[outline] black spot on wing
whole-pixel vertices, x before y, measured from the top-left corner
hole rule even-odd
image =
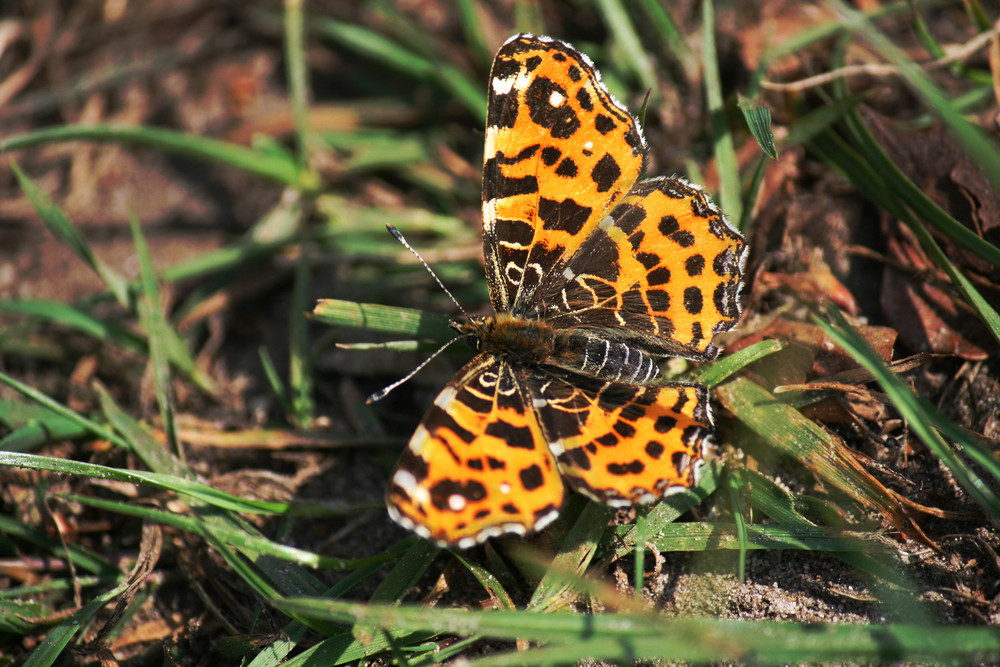
[[[658,289],[651,289],[646,291],[646,297],[649,303],[650,309],[655,312],[666,312],[669,308],[671,299],[669,291]]]
[[[534,175],[519,177],[509,177],[504,174],[496,157],[488,159],[484,166],[484,200],[501,199],[513,196],[536,193],[538,189],[538,181]]]
[[[516,426],[504,421],[494,421],[487,426],[485,430],[485,434],[503,441],[507,446],[515,448],[531,450],[535,448],[535,441],[531,429],[526,426]]]
[[[644,252],[638,252],[635,256],[638,261],[648,270],[652,269],[660,264],[660,257],[656,254]]]
[[[692,315],[699,314],[703,308],[703,296],[701,290],[695,286],[690,286],[684,290],[684,299],[683,301],[685,310]]]
[[[665,267],[659,267],[647,273],[647,280],[650,286],[653,286],[665,284],[669,282],[671,277],[670,271]]]
[[[571,234],[576,234],[580,231],[592,212],[591,208],[579,204],[570,198],[560,201],[544,198],[539,198],[538,215],[543,224],[543,228],[547,230],[559,230],[566,231]]]
[[[519,477],[524,489],[530,491],[541,487],[544,483],[544,476],[542,470],[536,463],[519,471]]]
[[[665,450],[664,446],[660,442],[653,440],[646,443],[645,452],[653,459],[659,459],[663,454]]]
[[[659,416],[654,423],[654,429],[659,433],[667,433],[677,427],[677,419],[672,416],[663,414]]]
[[[604,114],[598,114],[594,122],[595,127],[601,135],[606,135],[612,131],[617,127],[617,123],[610,117]]]
[[[578,168],[575,162],[569,157],[563,159],[555,171],[557,175],[570,178],[576,177],[578,173]]]
[[[695,237],[690,231],[682,230],[674,233],[671,237],[673,241],[682,247],[689,247],[695,244]]]
[[[646,218],[646,211],[644,207],[631,204],[624,204],[614,209],[613,214],[616,227],[620,229],[627,235],[631,235]]]
[[[613,428],[618,434],[624,438],[630,438],[634,437],[636,430],[634,426],[624,421],[619,420],[614,424]]]
[[[457,495],[469,502],[477,502],[486,497],[486,489],[480,482],[473,480],[460,481],[452,480],[442,480],[433,485],[430,489],[430,499],[433,506],[437,509],[443,511],[451,511],[449,500],[451,496]]]
[[[685,261],[685,269],[689,276],[696,276],[701,275],[705,265],[705,260],[704,256],[700,254],[689,256]]]
[[[575,448],[563,452],[559,457],[560,463],[569,467],[574,467],[583,470],[591,470],[591,462],[585,451],[581,448]]]
[[[658,227],[659,232],[665,237],[669,237],[675,232],[679,230],[679,225],[676,219],[673,215],[667,215],[662,217],[661,218]]]
[[[597,186],[598,192],[607,192],[611,190],[620,177],[622,172],[616,160],[609,154],[605,154],[595,165],[591,172],[591,177]]]
[[[616,463],[608,464],[607,469],[610,474],[617,476],[622,476],[630,474],[638,474],[644,471],[645,466],[641,461],[635,460],[631,462],[622,464]]]
[[[568,93],[563,88],[548,78],[538,77],[533,80],[525,94],[525,102],[531,118],[536,124],[549,130],[552,138],[563,139],[571,137],[580,129],[581,123],[574,110],[569,104],[552,105],[551,100],[554,93],[565,99]]]

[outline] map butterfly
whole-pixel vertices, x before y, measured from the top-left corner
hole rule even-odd
[[[746,244],[701,189],[678,178],[653,178],[639,182],[647,148],[639,123],[607,90],[589,58],[564,42],[522,33],[509,39],[496,54],[490,76],[483,176],[483,246],[493,315],[452,322],[452,327],[479,352],[439,393],[397,464],[387,489],[387,505],[393,520],[440,545],[466,548],[500,534],[538,531],[555,519],[570,489],[613,507],[650,503],[695,484],[713,427],[707,388],[698,385],[660,382],[656,360],[669,355],[704,361],[718,356],[712,338],[738,322]]]

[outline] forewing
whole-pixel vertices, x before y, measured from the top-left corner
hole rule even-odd
[[[669,493],[692,487],[696,480],[713,429],[707,388],[698,385],[676,384],[645,386],[617,383],[605,383],[587,378],[573,378],[572,383],[551,375],[548,380],[537,382],[536,410],[564,481],[572,488],[597,501],[614,506],[653,503]]]
[[[565,491],[534,412],[529,406],[524,380],[509,366],[484,353],[473,359],[437,397],[397,464],[387,489],[387,506],[394,521],[443,546],[466,548],[501,533],[524,533],[540,529],[557,517]]]
[[[547,38],[519,34],[506,42],[496,55],[490,75],[483,181],[484,252],[492,304],[496,311],[522,310],[535,300],[537,288],[548,274],[561,268],[561,261],[576,251],[607,210],[630,189],[642,169],[645,145],[638,123],[607,91],[591,61],[567,44]]]
[[[646,352],[700,359],[714,358],[719,351],[712,343],[713,336],[734,327],[739,319],[746,245],[742,236],[732,228],[702,190],[677,178],[655,178],[639,183],[600,224],[569,262],[558,283],[545,289],[546,316],[559,328],[585,327],[600,328],[610,337],[628,339]]]

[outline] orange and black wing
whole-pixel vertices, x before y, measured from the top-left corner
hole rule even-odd
[[[555,519],[563,501],[564,489],[523,380],[513,367],[483,353],[468,363],[438,396],[417,429],[394,470],[387,491],[387,503],[391,517],[405,527],[441,545],[465,548],[504,533],[522,534],[540,529]]]
[[[531,385],[535,395],[534,405],[541,425],[564,480],[570,487],[597,501],[613,506],[653,503],[665,495],[694,486],[703,462],[712,429],[711,411],[706,387],[679,383],[650,386],[608,382],[553,373],[543,377],[544,370]]]
[[[496,311],[526,311],[539,299],[538,286],[560,271],[563,260],[574,254],[609,209],[626,194],[639,176],[645,155],[645,144],[638,122],[609,94],[589,58],[560,41],[524,34],[510,38],[497,53],[490,75],[483,180],[484,251],[492,305]]]
[[[597,328],[605,337],[627,341],[649,354],[704,359],[716,357],[718,351],[711,338],[734,327],[740,318],[740,300],[746,244],[741,234],[732,228],[702,190],[678,178],[655,178],[638,183],[601,222],[567,264],[560,276],[544,287],[545,317],[559,328]]]

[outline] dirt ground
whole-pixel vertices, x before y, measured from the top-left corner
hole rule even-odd
[[[199,316],[195,347],[199,361],[224,388],[219,402],[177,382],[178,413],[194,467],[214,486],[247,497],[310,500],[374,509],[331,520],[260,521],[269,536],[326,555],[354,558],[383,552],[406,534],[381,509],[387,473],[423,411],[457,365],[444,358],[368,412],[353,408],[421,357],[338,351],[325,327],[309,325],[318,350],[315,393],[321,420],[309,434],[327,442],[376,432],[385,442],[371,447],[313,446],[306,440],[232,447],[194,435],[270,427],[292,435],[261,367],[257,349],[268,348],[286,374],[292,260],[279,253],[234,279],[224,299]],[[883,332],[893,360],[926,354],[905,376],[909,384],[996,453],[1000,440],[1000,365],[995,344],[922,253],[906,228],[876,208],[808,151],[796,146],[769,164],[749,234],[751,252],[746,321],[726,342],[732,350],[769,335],[802,336],[778,364],[757,369],[760,375],[793,384],[814,379],[810,364],[795,356],[815,346],[814,332],[788,332],[786,322],[806,319],[809,304],[827,299]],[[287,143],[292,129],[282,51],[279,7],[199,0],[176,2],[24,2],[4,21],[20,30],[0,54],[0,136],[58,124],[105,122],[158,125],[239,142],[261,131]],[[283,196],[280,187],[239,171],[134,146],[63,141],[8,154],[55,199],[102,259],[134,279],[139,271],[127,218],[138,214],[159,269],[232,244]],[[865,516],[899,558],[921,610],[939,623],[1000,625],[1000,533],[876,391],[870,405],[848,402],[815,417],[853,449],[879,481],[913,502],[950,513],[943,517],[913,511],[927,541]],[[886,591],[832,553],[759,549],[747,555],[746,581],[738,580],[736,552],[647,554],[645,597],[661,610],[735,618],[857,623],[914,620],[914,606],[894,603]],[[874,89],[863,113],[872,130],[909,177],[955,217],[995,244],[1000,242],[1000,198],[937,125],[911,128],[913,97],[895,80]],[[141,354],[103,346],[80,333],[53,326],[32,336],[29,351],[11,344],[0,349],[2,370],[85,413],[99,413],[92,381],[100,380],[131,414],[155,419],[156,409]],[[86,300],[103,289],[100,280],[45,229],[8,169],[0,167],[0,299]],[[157,572],[159,596],[143,614],[174,642],[215,639],[229,632],[205,606],[206,594],[241,633],[253,626],[240,609],[244,593],[225,586],[226,567],[190,534],[170,533]],[[314,100],[325,105],[405,97],[414,83],[331,43],[318,41],[309,50]],[[449,212],[478,231],[478,169],[483,129],[459,108],[447,105],[436,122],[428,90],[419,86],[408,101],[415,117],[398,122],[435,124],[428,137],[462,134],[436,152],[466,193]],[[782,30],[801,29],[811,17],[780,2],[765,2],[750,11],[719,3],[717,21],[724,86],[738,91],[754,68],[767,20],[788,12]],[[435,201],[396,176],[373,171],[338,175],[333,167],[329,190],[358,206],[435,207]],[[645,128],[653,152],[650,173],[680,172],[685,166],[680,154],[702,130],[650,109]],[[134,521],[87,512],[76,517],[80,543],[136,547],[139,529]],[[593,12],[557,2],[540,4],[553,33],[568,40],[600,41],[604,30]],[[330,255],[317,261],[309,296],[354,298],[356,259]],[[449,35],[453,49],[463,49],[461,33],[444,2],[401,2],[416,26]],[[50,444],[38,452],[127,467],[128,457],[92,440]],[[951,245],[952,258],[973,275],[994,305],[1000,304],[997,270]],[[451,567],[443,601],[477,607],[485,596],[469,575]],[[315,2],[309,9],[377,29],[380,15],[349,3]],[[0,496],[4,511],[30,511],[31,478],[7,475]],[[942,42],[966,42],[969,35],[950,25],[955,10],[940,10],[931,28]],[[815,481],[791,465],[774,480],[794,494],[815,491]],[[634,564],[627,558],[608,565],[606,578],[628,592]],[[672,117],[703,118],[703,108],[678,90]],[[779,128],[792,111],[784,94],[765,95]],[[697,3],[681,3],[675,10],[696,34]],[[510,10],[502,3],[488,10],[499,37]],[[166,290],[171,305],[182,304],[193,288],[182,283]],[[440,570],[418,585],[414,600],[440,586]],[[711,504],[694,510],[694,519],[708,521],[726,509]],[[800,79],[804,57],[771,78]],[[51,490],[77,491],[88,481],[56,479]],[[450,250],[457,256],[477,257],[477,241]],[[731,444],[749,435],[732,424],[722,434]],[[893,36],[915,50],[912,35],[897,25]],[[758,154],[750,140],[738,153],[745,164]],[[996,137],[996,100],[984,125]],[[336,332],[344,340],[364,340],[364,332]],[[705,163],[707,187],[717,186],[713,167]],[[984,51],[969,61],[986,68]],[[14,581],[0,572],[0,588]]]

